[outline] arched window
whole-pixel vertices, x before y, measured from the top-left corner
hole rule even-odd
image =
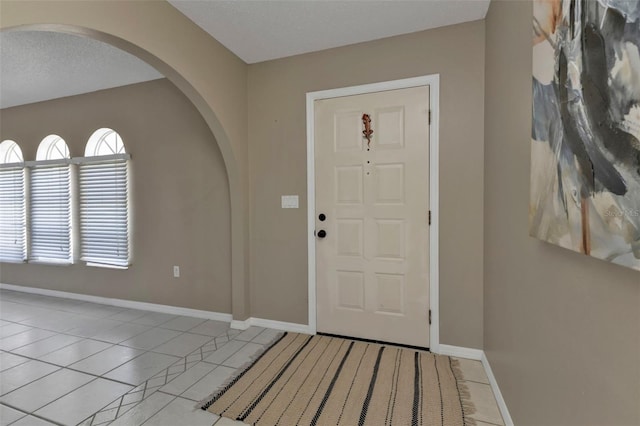
[[[26,258],[26,223],[25,200],[25,180],[24,161],[21,149],[16,142],[9,140],[0,142],[0,262],[23,262]]]
[[[66,159],[70,158],[68,146],[64,140],[59,135],[49,135],[43,139],[38,148],[36,156],[36,161],[51,160]]]
[[[90,138],[85,149],[85,157],[102,156],[120,154],[125,154],[125,149],[121,136],[115,131],[108,128],[102,128],[95,131]]]
[[[69,150],[66,143],[59,135],[49,135],[42,140],[37,150],[36,161],[31,167],[30,184],[30,260],[52,263],[72,263],[71,232],[71,210],[70,159]]]
[[[20,163],[24,162],[22,151],[19,146],[15,141],[10,140],[6,140],[0,143],[0,164]]]
[[[94,132],[87,143],[85,150],[85,157],[79,163],[80,234],[81,244],[81,260],[94,264],[122,267],[128,267],[130,263],[129,234],[129,202],[128,179],[129,158],[121,137],[115,130],[102,128]]]

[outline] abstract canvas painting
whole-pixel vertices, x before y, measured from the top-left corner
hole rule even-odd
[[[640,269],[640,0],[535,0],[533,23],[533,117],[531,152],[530,235],[553,244],[597,258],[635,269]]]

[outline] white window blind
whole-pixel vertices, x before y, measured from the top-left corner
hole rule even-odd
[[[0,261],[7,262],[23,262],[26,258],[26,225],[25,202],[25,173],[23,164],[10,164],[6,165],[0,165]]]
[[[70,166],[68,161],[40,162],[32,166],[30,177],[30,260],[48,262],[72,263],[71,238],[71,217]]]
[[[128,267],[130,263],[129,252],[129,205],[128,182],[128,154],[116,154],[108,156],[73,159],[78,163],[79,177],[81,260],[92,263],[122,267]]]

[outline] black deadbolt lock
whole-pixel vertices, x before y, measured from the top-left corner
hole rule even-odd
[[[321,221],[325,221],[326,219],[326,215],[324,214],[320,214],[319,216],[319,220]]]
[[[327,234],[325,230],[321,230],[317,232],[317,236],[320,238],[325,238]]]

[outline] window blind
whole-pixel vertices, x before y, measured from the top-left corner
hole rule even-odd
[[[23,164],[16,164],[14,165],[7,165],[0,166],[0,261],[7,262],[23,262],[26,258],[26,225],[25,202],[25,173]]]
[[[79,166],[79,183],[81,260],[92,263],[124,267],[129,266],[129,227],[128,160],[128,154],[120,154],[107,157],[89,157],[78,160]]]
[[[30,260],[51,262],[72,263],[71,240],[71,217],[70,166],[67,162],[61,163],[57,162],[33,166],[30,175]]]

